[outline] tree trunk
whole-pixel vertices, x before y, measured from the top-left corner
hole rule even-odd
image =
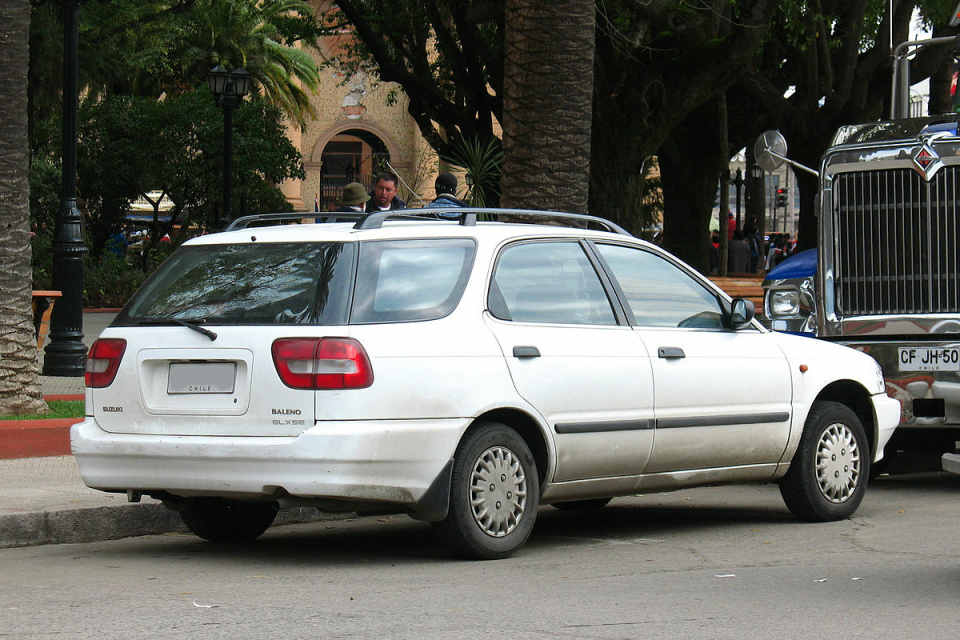
[[[595,23],[595,6],[593,0],[507,0],[505,30],[504,117],[503,125],[504,163],[501,206],[588,213]]]
[[[661,147],[658,156],[660,164],[664,204],[664,248],[703,273],[708,273],[710,262],[709,222],[717,190],[717,181],[720,171],[720,158],[716,101],[710,101],[694,112],[680,125],[675,128]]]
[[[951,93],[955,63],[953,55],[945,58],[930,77],[928,113],[932,115],[950,113],[953,109],[953,97]],[[947,32],[953,30],[942,27],[935,27],[933,31],[933,37],[940,37],[954,34]]]
[[[722,277],[727,275],[729,250],[729,180],[730,176],[729,167],[729,152],[727,107],[725,93],[720,93],[717,98],[718,102],[719,162],[720,168],[719,191],[718,231],[720,240],[717,267],[717,275]]]
[[[603,122],[602,113],[597,109],[594,120],[593,147],[594,151],[591,157],[590,178],[590,213],[607,219],[623,227],[633,235],[640,236],[644,222],[642,214],[643,180],[642,172],[644,157],[641,145],[637,144],[637,136],[630,131],[630,127],[611,126],[610,122]],[[610,108],[610,116],[623,113]]]
[[[36,413],[46,409],[39,382],[39,370],[31,307],[32,276],[29,219],[29,150],[27,130],[27,87],[29,26],[31,9],[29,0],[4,0],[0,5],[0,61],[0,102],[5,112],[0,121],[0,262],[3,266],[0,276],[0,414],[21,413]]]

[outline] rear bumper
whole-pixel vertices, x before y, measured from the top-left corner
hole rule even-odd
[[[91,488],[107,491],[165,492],[182,497],[208,496],[250,500],[297,498],[368,502],[413,507],[422,500],[454,454],[458,441],[470,422],[466,419],[319,423],[296,437],[174,436],[108,433],[101,429],[94,418],[89,417],[71,429],[71,445],[83,481]]]

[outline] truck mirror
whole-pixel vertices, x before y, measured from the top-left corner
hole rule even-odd
[[[771,173],[778,169],[783,165],[785,157],[787,153],[787,144],[785,139],[780,132],[773,130],[769,130],[760,135],[756,141],[754,151],[757,164],[766,172]]]

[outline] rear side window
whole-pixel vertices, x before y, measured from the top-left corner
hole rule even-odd
[[[415,321],[441,318],[452,312],[462,296],[475,258],[476,248],[472,239],[431,239],[366,242],[361,245],[354,303],[350,322],[354,324]]]
[[[616,325],[616,319],[609,300],[596,272],[579,243],[575,242],[543,241],[515,244],[503,250],[498,261],[491,285],[488,303],[489,310],[496,318],[519,322],[588,325]]]
[[[174,253],[134,296],[115,321],[115,326],[183,321],[223,324],[265,324],[288,323],[329,325],[346,323],[356,248],[354,243],[263,243],[255,244],[186,246]]]

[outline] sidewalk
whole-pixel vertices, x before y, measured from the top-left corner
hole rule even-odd
[[[0,459],[0,548],[46,544],[73,543],[115,539],[134,536],[186,531],[178,515],[162,506],[159,502],[145,497],[140,503],[129,503],[124,494],[109,494],[87,488],[80,478],[75,460],[71,455]],[[84,378],[40,377],[44,395],[82,395],[84,391]],[[116,314],[85,312],[83,325],[84,343],[89,347]],[[282,509],[276,524],[311,522],[341,516],[329,516],[310,508]]]

